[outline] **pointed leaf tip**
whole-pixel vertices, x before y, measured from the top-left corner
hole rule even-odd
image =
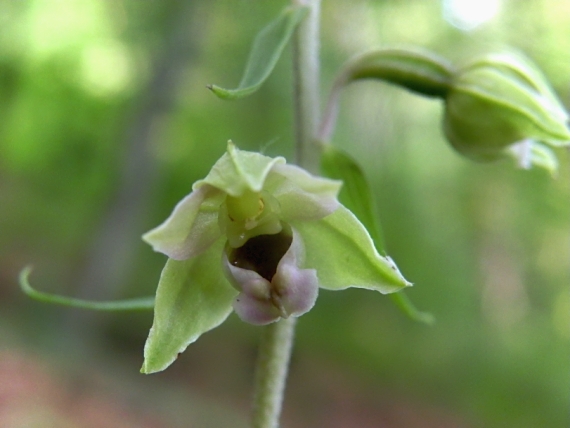
[[[29,276],[32,270],[32,266],[27,266],[21,272],[19,276],[19,282],[21,290],[29,297],[37,301],[71,307],[85,309],[103,311],[125,311],[148,310],[152,310],[154,306],[154,297],[149,297],[110,301],[92,301],[67,297],[39,291],[34,289],[29,283]]]
[[[414,321],[420,322],[429,325],[433,325],[435,322],[435,317],[431,313],[418,310],[413,303],[405,293],[404,295],[404,291],[399,291],[401,292],[389,294],[395,305],[405,314]]]

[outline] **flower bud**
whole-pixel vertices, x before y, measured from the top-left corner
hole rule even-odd
[[[503,54],[491,54],[477,59],[457,71],[445,101],[446,105],[444,116],[444,132],[453,147],[461,153],[475,160],[484,161],[497,159],[506,154],[514,155],[517,151],[510,150],[509,146],[527,139],[534,140],[553,146],[563,146],[569,143],[570,135],[567,125],[568,115],[548,85],[543,75],[529,62],[519,57]],[[520,158],[518,163],[525,163]]]

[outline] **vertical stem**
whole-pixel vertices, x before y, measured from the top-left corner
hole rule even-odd
[[[265,327],[262,335],[257,364],[253,412],[253,428],[278,428],[289,362],[293,343],[296,318],[289,318],[269,325]]]
[[[319,102],[319,36],[320,0],[292,0],[309,8],[309,13],[296,30],[294,37],[293,56],[294,106],[296,145],[296,160],[298,165],[312,172],[317,172],[319,159],[319,149],[315,142],[319,120],[320,107]],[[253,412],[253,428],[278,428],[285,386],[293,341],[296,318],[288,318],[264,327],[257,364]]]
[[[309,7],[308,15],[299,26],[294,35],[293,48],[293,64],[295,115],[296,147],[296,160],[299,165],[312,172],[317,172],[319,160],[319,149],[315,143],[315,139],[320,118],[320,105],[319,36],[320,14],[320,0],[297,0],[297,2]]]

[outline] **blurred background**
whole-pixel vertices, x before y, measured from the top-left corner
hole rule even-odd
[[[153,295],[165,258],[140,241],[140,235],[165,219],[175,205],[223,152],[230,137],[242,148],[293,158],[289,49],[261,91],[239,102],[221,102],[204,87],[212,82],[230,88],[239,82],[252,38],[287,2],[240,0],[1,0],[0,5],[0,428],[65,427],[246,427],[259,328],[244,324],[235,316],[196,342],[166,372],[147,376],[139,374],[144,343],[153,313],[94,314],[30,301],[19,292],[16,276],[26,264],[33,264],[32,284],[41,290],[92,299],[109,299]],[[568,152],[560,151],[561,169],[556,180],[543,171],[518,171],[511,163],[475,164],[457,155],[444,141],[440,127],[442,105],[377,82],[362,82],[346,88],[334,143],[357,159],[371,179],[390,254],[414,286],[407,294],[419,308],[432,313],[438,321],[431,327],[408,320],[386,297],[358,289],[337,293],[322,291],[316,307],[300,319],[284,408],[283,427],[384,427],[388,428],[431,427],[568,427],[570,411],[570,173]],[[544,71],[567,106],[570,102],[570,2],[563,0],[324,0],[322,7],[323,97],[340,65],[356,53],[385,45],[421,45],[457,62],[479,52],[511,46],[528,54]]]

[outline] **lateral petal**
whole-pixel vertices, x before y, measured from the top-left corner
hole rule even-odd
[[[143,235],[143,240],[150,244],[156,252],[160,252],[175,260],[184,260],[199,255],[204,251],[217,239],[222,235],[218,225],[218,214],[219,208],[225,197],[224,193],[211,186],[202,186],[188,195],[177,204],[172,213],[162,224]]]
[[[337,209],[340,204],[336,198],[343,182],[315,176],[296,166],[277,164],[273,168],[267,180],[265,189],[279,201],[281,212],[281,217],[284,221],[299,220],[307,221],[323,218]]]

